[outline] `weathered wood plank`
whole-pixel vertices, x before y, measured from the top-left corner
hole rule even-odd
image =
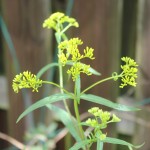
[[[2,9],[5,20],[13,42],[15,47],[21,70],[22,71],[30,70],[32,72],[36,74],[40,68],[47,64],[48,60],[50,60],[50,49],[49,51],[50,45],[50,32],[42,28],[42,23],[45,18],[49,16],[50,8],[50,4],[49,0],[24,0],[26,1],[20,0],[15,0],[11,1],[7,0],[2,0]],[[9,99],[10,108],[8,112],[9,134],[14,137],[18,139],[23,139],[24,132],[25,126],[25,120],[22,120],[20,123],[16,124],[16,120],[20,114],[25,108],[23,101],[23,97],[22,97],[21,93],[15,94],[12,89],[12,80],[16,74],[16,70],[14,69],[14,65],[8,48],[5,43],[5,54],[6,74],[8,79],[8,83]],[[41,93],[37,94],[31,94],[32,103],[33,102],[41,97]]]
[[[120,60],[121,38],[122,16],[122,9],[123,1],[121,0],[84,0],[80,1],[75,1],[75,3],[73,11],[73,17],[75,17],[79,22],[80,27],[79,28],[74,30],[72,34],[73,37],[80,37],[84,42],[84,47],[86,46],[93,47],[95,50],[94,55],[95,53],[96,59],[93,61],[88,61],[87,59],[86,63],[90,63],[92,67],[99,71],[102,75],[99,77],[92,76],[86,77],[88,76],[83,76],[82,85],[82,89],[84,89],[91,84],[103,78],[111,76],[112,72],[117,71],[115,72],[119,71]],[[109,99],[113,101],[115,101],[117,96],[118,96],[118,83],[113,81],[108,81],[110,82],[107,82],[97,86],[88,92],[88,93],[92,93]],[[91,107],[97,105],[86,102],[82,102],[82,99],[80,109],[81,112],[85,112]],[[111,136],[111,134],[116,134],[109,130],[107,135]],[[113,145],[112,147],[106,147],[103,149],[107,149],[112,150]],[[110,127],[114,129],[112,126]]]
[[[150,58],[149,60],[150,52],[149,48],[150,46],[150,19],[149,15],[150,11],[150,1],[148,0],[139,0],[138,3],[138,18],[137,31],[138,33],[136,45],[137,47],[137,60],[139,64],[139,74],[137,90],[136,92],[137,100],[141,101],[141,105],[143,101],[144,100],[150,97],[150,90],[149,92],[150,86]],[[150,128],[149,123],[150,117],[149,112],[150,114],[150,105],[148,104],[143,106],[141,111],[137,113],[137,117],[141,118],[143,120],[143,124],[137,124],[136,127],[134,138],[134,143],[140,143],[145,142],[144,146],[140,149],[145,150],[149,150],[150,148],[150,141],[149,143],[150,136],[149,131],[150,133]]]

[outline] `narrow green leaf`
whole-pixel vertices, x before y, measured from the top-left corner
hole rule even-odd
[[[144,144],[144,143],[140,145],[136,146],[123,140],[115,138],[107,137],[106,136],[105,140],[103,140],[104,143],[108,143],[115,144],[124,145],[128,147],[129,149],[134,148],[139,148],[143,146]]]
[[[59,66],[58,63],[53,63],[49,64],[40,69],[41,70],[37,73],[36,77],[37,75],[37,78],[40,78],[46,71],[52,67],[56,67],[57,66],[58,67]]]
[[[78,142],[68,150],[79,150],[79,149],[84,147],[90,143],[92,141],[88,140],[86,140]]]
[[[102,74],[100,73],[91,67],[90,67],[89,71],[93,74],[99,76]]]
[[[85,100],[99,104],[109,107],[115,109],[123,111],[135,111],[140,110],[140,109],[133,107],[126,106],[121,104],[115,103],[111,101],[101,97],[90,94],[82,94],[80,98],[84,100]]]
[[[76,129],[78,123],[77,123],[76,119],[72,116],[71,116],[64,110],[58,107],[51,104],[47,104],[46,106],[55,113],[66,127],[70,133],[75,139],[77,142],[80,141],[81,141],[80,135],[78,134],[77,129],[77,127]]]
[[[55,94],[48,97],[46,97],[40,100],[33,104],[29,107],[21,114],[17,120],[18,123],[24,116],[25,116],[29,113],[33,111],[38,108],[45,106],[47,104],[52,103],[63,100],[64,99],[69,99],[73,98],[69,95],[65,94]]]

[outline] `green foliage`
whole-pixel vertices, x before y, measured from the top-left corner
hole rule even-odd
[[[136,149],[140,148],[145,144],[137,145],[139,146],[134,146],[134,145],[123,140],[118,139],[109,137],[107,137],[103,140],[101,140],[102,143],[106,143],[117,144],[127,146],[129,150],[133,150],[133,148],[137,148]],[[78,142],[72,147],[68,150],[78,150],[82,148],[82,147],[91,143],[92,142],[97,142],[97,139],[88,139],[90,140],[86,140]],[[102,149],[97,149],[97,150],[101,150]],[[101,148],[101,144],[100,147]]]
[[[108,137],[102,142],[107,143],[115,144],[124,145],[126,146],[130,149],[128,150],[133,150],[133,148],[137,148],[135,149],[141,148],[144,144],[144,143],[140,145],[136,146],[132,144],[122,140],[114,138]]]
[[[114,114],[113,113],[112,118],[110,112],[106,111],[102,111],[104,110],[97,108],[99,107],[94,107],[90,109],[89,108],[88,112],[93,115],[93,119],[89,118],[84,122],[81,124],[94,128],[93,132],[91,132],[89,136],[91,140],[92,139],[97,139],[97,143],[99,143],[98,146],[99,148],[97,149],[101,149],[101,146],[99,145],[103,144],[101,142],[106,139],[107,134],[102,132],[103,129],[107,128],[108,124],[115,122],[120,122],[121,120]],[[91,143],[93,142],[92,140]]]
[[[57,63],[52,63],[50,64],[49,64],[45,66],[38,72],[36,76],[37,76],[38,80],[45,72],[53,67],[58,67],[60,65]]]
[[[63,99],[67,99],[71,98],[69,99],[73,98],[69,95],[67,94],[63,94],[59,93],[61,94],[55,94],[48,97],[42,98],[44,99],[39,100],[35,103],[33,104],[29,107],[21,114],[17,120],[18,123],[24,116],[25,116],[29,113],[37,109],[47,105],[48,104],[53,103],[59,101],[61,101]]]
[[[97,96],[92,94],[82,94],[80,98],[87,101],[103,105],[104,106],[108,106],[106,107],[112,108],[117,110],[126,111],[136,111],[140,109],[133,107],[131,107],[124,105],[116,103],[113,102],[102,97]]]
[[[120,78],[122,82],[119,88],[122,88],[127,85],[136,86],[137,70],[137,63],[132,59],[128,57],[124,57],[120,59],[126,64],[121,66],[122,71],[119,75],[117,72],[113,72],[111,76],[107,78],[98,81],[94,83],[82,91],[81,90],[81,81],[80,74],[84,73],[87,75],[100,75],[100,73],[81,61],[86,58],[91,60],[95,59],[94,54],[94,48],[87,47],[80,52],[79,46],[83,44],[82,40],[78,38],[73,38],[68,40],[65,32],[72,26],[77,27],[79,26],[76,20],[67,16],[62,13],[58,12],[53,14],[47,19],[43,22],[43,27],[48,29],[51,28],[55,31],[55,35],[58,45],[58,63],[49,64],[44,67],[38,72],[37,76],[32,74],[28,71],[21,73],[14,78],[13,83],[13,88],[16,93],[23,88],[32,88],[32,91],[38,91],[38,88],[44,84],[48,84],[56,86],[60,89],[60,93],[51,95],[40,100],[33,104],[24,111],[19,117],[17,121],[19,121],[29,113],[41,107],[45,106],[56,114],[74,138],[76,142],[75,145],[70,148],[70,150],[74,150],[83,149],[89,150],[92,144],[96,142],[97,144],[97,150],[103,150],[103,144],[108,143],[115,144],[119,144],[127,146],[131,150],[134,148],[139,148],[143,145],[135,146],[125,141],[119,139],[107,137],[107,133],[103,133],[103,129],[107,128],[108,124],[121,121],[121,119],[114,114],[111,115],[110,112],[94,107],[87,111],[92,115],[93,118],[88,118],[85,122],[81,122],[79,110],[80,102],[82,100],[88,101],[105,106],[122,111],[135,111],[140,110],[134,107],[126,106],[121,104],[115,103],[102,97],[90,94],[86,94],[86,92],[101,83],[111,80],[117,81]],[[44,81],[40,79],[42,75],[53,67],[58,67],[59,73],[59,84],[49,81]],[[63,79],[66,74],[72,77],[74,86],[74,91],[70,92],[65,89]],[[75,118],[72,115],[69,106],[66,100],[68,99],[72,100],[74,104]],[[66,111],[51,104],[57,102],[63,100]],[[87,136],[84,134],[83,125],[87,127],[91,127],[94,129]],[[69,68],[64,76],[63,69],[65,65],[69,65]]]
[[[71,118],[69,114],[70,113],[68,113],[64,110],[58,107],[51,104],[47,104],[46,107],[54,112],[62,123],[66,126],[71,135],[73,136],[76,141],[81,141],[81,139],[78,133],[77,131],[76,133],[77,124],[78,124],[76,119],[72,116]]]
[[[26,143],[28,143],[30,146],[30,150],[34,150],[34,149],[36,150],[49,149],[51,150],[55,148],[56,147],[56,143],[55,143],[54,139],[57,135],[58,134],[62,131],[62,129],[58,129],[58,124],[56,123],[52,123],[48,126],[40,123],[41,124],[39,124],[34,128],[29,129],[29,131],[27,131],[25,135],[25,139]]]
[[[82,140],[84,141],[77,142],[74,146],[69,149],[70,150],[78,150],[87,145],[90,144],[91,141],[89,140]]]

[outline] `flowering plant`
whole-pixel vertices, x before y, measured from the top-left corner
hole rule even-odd
[[[73,18],[69,17],[62,13],[58,12],[53,14],[49,18],[44,21],[43,26],[45,28],[50,28],[54,30],[56,39],[58,46],[58,63],[49,64],[43,68],[35,75],[28,71],[23,72],[16,76],[13,80],[13,88],[16,93],[18,93],[20,89],[27,88],[31,88],[33,92],[38,92],[39,88],[44,84],[50,84],[55,86],[60,89],[60,93],[54,94],[44,98],[38,101],[25,110],[18,118],[17,122],[21,120],[25,116],[32,111],[38,108],[45,106],[49,109],[53,111],[57,114],[59,114],[60,118],[64,124],[76,141],[76,143],[69,149],[72,150],[85,149],[89,150],[93,143],[97,142],[97,150],[103,150],[103,143],[121,144],[127,146],[130,150],[134,147],[135,148],[140,148],[141,146],[135,146],[125,141],[115,138],[108,137],[103,131],[110,123],[119,122],[122,120],[114,114],[112,114],[97,107],[93,107],[87,111],[94,117],[88,118],[85,122],[81,122],[80,114],[79,111],[80,101],[84,100],[103,105],[117,110],[126,111],[135,111],[139,109],[119,104],[98,96],[91,94],[86,94],[88,90],[89,90],[97,85],[109,80],[117,81],[117,80],[121,79],[121,83],[120,88],[123,88],[128,85],[136,87],[136,82],[138,67],[137,63],[132,59],[126,56],[120,59],[125,63],[121,67],[122,71],[119,75],[116,71],[109,77],[98,81],[94,83],[82,91],[81,90],[81,80],[80,76],[82,72],[83,73],[89,76],[93,74],[96,75],[100,75],[100,73],[95,70],[88,64],[88,65],[82,62],[83,59],[88,59],[92,60],[95,59],[94,54],[94,49],[88,46],[83,49],[82,53],[78,47],[84,43],[81,39],[77,38],[68,39],[65,33],[71,26],[78,27],[79,25],[77,21]],[[49,68],[54,67],[58,67],[59,73],[59,85],[51,81],[45,81],[40,78]],[[63,69],[65,65],[69,65],[68,69],[66,73],[71,77],[74,83],[74,90],[72,93],[64,88],[64,80]],[[73,100],[74,105],[75,117],[72,116],[70,109],[67,103],[67,99]],[[52,104],[52,103],[63,100],[66,110],[60,108]],[[83,130],[83,126],[90,127],[94,129],[87,135],[85,135],[85,131]]]

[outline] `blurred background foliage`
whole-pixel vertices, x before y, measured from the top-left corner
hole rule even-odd
[[[16,120],[21,112],[32,103],[43,97],[52,93],[57,92],[57,89],[50,87],[43,87],[38,94],[31,93],[31,91],[25,90],[16,95],[12,90],[11,86],[13,77],[20,72],[28,70],[36,74],[40,68],[49,63],[57,61],[57,51],[56,42],[52,31],[41,28],[43,21],[54,12],[59,11],[63,12],[70,16],[76,18],[79,23],[80,27],[77,29],[72,28],[68,33],[69,37],[80,37],[84,42],[84,46],[94,47],[96,59],[90,65],[102,74],[101,78],[110,76],[113,71],[120,72],[120,58],[123,56],[128,56],[135,59],[139,65],[139,73],[138,84],[136,88],[127,88],[121,91],[118,87],[119,83],[109,82],[103,85],[98,86],[89,92],[100,95],[113,101],[117,101],[130,105],[137,105],[143,109],[136,113],[132,113],[118,114],[122,117],[123,123],[116,126],[111,126],[107,132],[112,135],[118,136],[135,144],[145,142],[145,144],[142,150],[146,150],[150,149],[150,144],[149,140],[150,136],[150,120],[149,116],[150,88],[150,58],[149,60],[150,52],[149,48],[150,46],[150,0],[84,0],[80,1],[70,0],[1,0],[0,4],[0,89],[0,132],[4,133],[24,143],[25,134],[28,135],[28,139],[27,144],[38,136],[40,138],[32,145],[41,146],[49,146],[46,144],[51,143],[51,149],[68,149],[69,145],[68,139],[70,139],[69,134],[66,139],[58,142],[55,137],[61,132],[66,134],[62,125],[54,114],[43,108],[30,114],[16,125]],[[43,78],[57,82],[58,80],[58,71],[54,69],[47,72]],[[100,78],[92,76],[92,78],[83,76],[82,81],[82,89]],[[81,102],[80,112],[84,113],[94,104]],[[5,149],[10,146],[7,141],[3,140],[3,137],[0,133],[0,149]],[[112,146],[106,145],[105,150],[123,150],[123,148],[118,146]],[[66,86],[71,89],[71,83],[66,76]],[[61,107],[63,107],[61,103],[57,103]],[[40,140],[41,137],[47,140]],[[17,149],[12,147],[9,149]]]

